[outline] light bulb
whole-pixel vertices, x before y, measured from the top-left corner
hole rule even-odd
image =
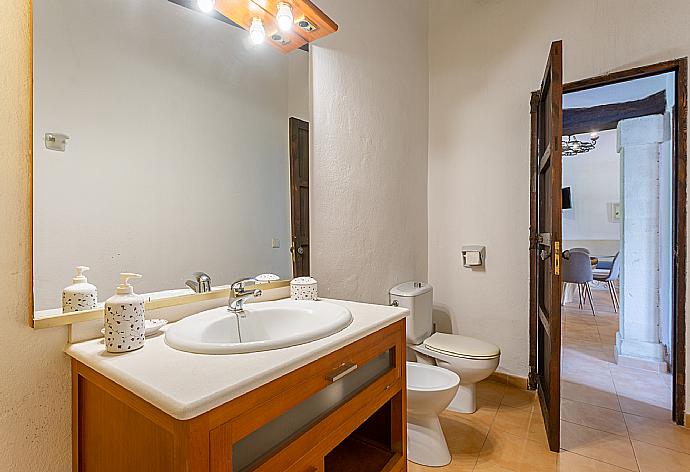
[[[595,140],[596,140],[600,137],[599,136],[598,132],[594,132],[590,133],[590,139]]]
[[[250,33],[250,38],[253,43],[258,45],[264,42],[265,38],[265,30],[261,19],[257,17],[254,17],[249,31]]]
[[[276,19],[280,30],[284,31],[288,31],[292,28],[293,22],[293,18],[292,9],[291,5],[285,2],[280,2],[278,5],[278,10],[276,15]]]
[[[214,10],[215,6],[215,0],[197,0],[197,3],[198,7],[201,11],[205,13],[209,13]]]

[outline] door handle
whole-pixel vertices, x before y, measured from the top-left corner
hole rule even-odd
[[[294,239],[291,246],[290,250],[291,254],[292,252],[293,260],[295,259],[297,255],[303,255],[304,253],[304,249],[302,245],[300,243],[299,247]]]
[[[554,241],[554,275],[556,276],[560,276],[560,266],[561,250],[560,241]]]
[[[358,368],[357,364],[350,362],[346,362],[341,364],[341,365],[326,376],[326,380],[327,380],[333,383],[343,378]]]

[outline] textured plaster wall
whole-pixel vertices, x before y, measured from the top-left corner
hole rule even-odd
[[[338,21],[341,30],[312,47],[313,109],[310,203],[312,273],[319,281],[319,291],[324,296],[387,304],[389,288],[399,282],[427,277],[427,165],[428,123],[427,2],[415,0],[380,0],[375,2],[363,0],[319,0],[319,7]]]
[[[0,4],[0,121],[0,265],[0,282],[3,292],[0,302],[0,471],[63,472],[70,470],[71,447],[70,442],[70,372],[68,358],[61,352],[66,340],[66,329],[35,331],[28,327],[27,320],[29,309],[27,297],[31,290],[31,282],[29,258],[30,224],[29,198],[30,166],[30,39],[30,20],[29,3],[25,0],[3,0]]]
[[[519,1],[495,0],[431,0],[430,5],[429,48],[430,88],[429,182],[429,278],[435,289],[435,302],[448,313],[455,331],[494,341],[503,348],[500,370],[522,375],[528,372],[528,253],[529,187],[529,97],[541,82],[550,42],[561,38],[564,43],[564,80],[569,81],[688,55],[690,51],[690,3],[684,0],[579,0],[575,2],[536,0]],[[487,244],[486,271],[471,271],[461,267],[459,250],[463,244]],[[587,13],[585,23],[565,21],[574,11]]]

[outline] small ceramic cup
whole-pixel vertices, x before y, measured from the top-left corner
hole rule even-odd
[[[290,284],[291,299],[296,300],[318,300],[318,292],[317,281],[310,277],[299,277],[292,280]]]

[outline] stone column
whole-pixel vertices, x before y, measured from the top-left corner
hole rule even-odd
[[[621,196],[623,220],[622,235],[621,306],[619,331],[616,336],[616,360],[619,364],[654,370],[665,370],[663,346],[660,342],[659,323],[659,168],[660,143],[664,140],[663,115],[654,115],[620,121],[617,130],[617,144],[621,162]]]

